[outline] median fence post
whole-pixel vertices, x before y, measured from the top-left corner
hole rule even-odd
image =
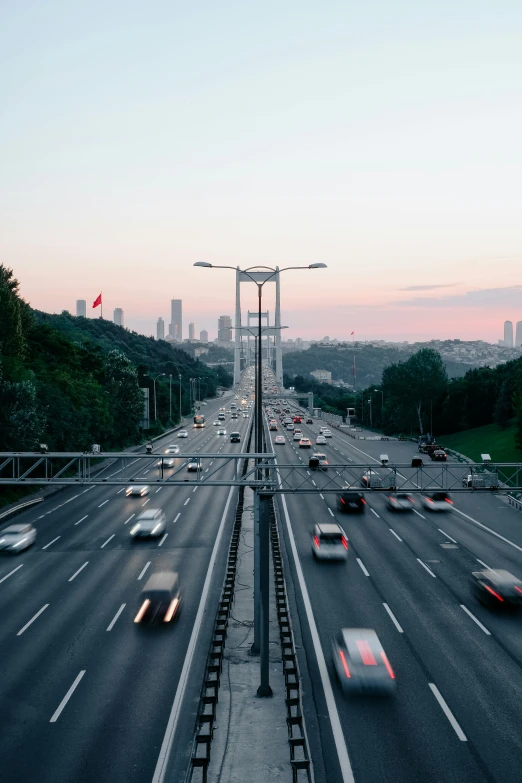
[[[259,539],[260,533],[259,521],[260,515],[260,506],[259,493],[256,489],[254,493],[254,637],[253,642],[250,648],[250,655],[255,656],[260,655],[260,543]]]
[[[269,613],[270,565],[270,512],[273,493],[266,489],[262,488],[255,493],[259,496],[259,511],[260,561],[260,642],[260,685],[256,694],[261,697],[271,697],[273,693],[269,683]]]

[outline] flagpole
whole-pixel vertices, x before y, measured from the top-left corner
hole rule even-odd
[[[101,313],[100,318],[103,319],[103,293],[102,291],[100,295],[101,299]]]

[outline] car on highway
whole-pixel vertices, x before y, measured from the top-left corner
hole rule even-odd
[[[323,434],[324,432],[324,431],[328,430],[328,427],[324,426],[321,426],[320,429],[320,433]]]
[[[166,448],[164,453],[170,455],[177,454],[181,451],[179,446],[175,444],[171,444]]]
[[[522,581],[506,570],[502,569],[489,569],[471,573],[471,584],[472,592],[479,602],[488,607],[493,608],[520,607],[522,604]]]
[[[219,426],[220,423],[219,420],[215,420],[213,423],[213,426]]]
[[[166,468],[170,468],[174,466],[175,464],[175,458],[170,456],[168,457],[162,457],[157,464],[158,466]]]
[[[227,432],[226,429],[222,428],[220,429],[218,429],[217,434],[218,436],[222,436],[222,435],[226,436]]]
[[[272,431],[278,431],[277,421],[271,421],[269,425],[269,430]]]
[[[0,549],[9,553],[15,554],[21,552],[34,544],[36,539],[36,530],[32,524],[26,523],[12,524],[3,529],[0,533]]]
[[[488,489],[497,489],[499,485],[498,473],[490,471],[486,471],[481,473],[474,473],[466,474],[462,479],[462,484],[464,487],[468,487]]]
[[[200,471],[202,466],[202,462],[201,458],[197,457],[196,458],[192,458],[189,462],[187,466],[187,470],[191,472]]]
[[[434,461],[445,461],[447,460],[447,456],[446,452],[442,449],[437,449],[430,452],[430,458]]]
[[[375,470],[371,468],[361,477],[361,484],[365,487],[370,488],[368,487],[377,488],[382,487],[382,479],[379,473]]]
[[[324,560],[346,560],[348,555],[349,546],[347,537],[344,531],[340,525],[336,523],[319,523],[315,525],[311,534],[311,547],[314,558]]]
[[[425,509],[436,512],[446,512],[450,511],[453,504],[449,494],[444,491],[434,491],[422,496],[422,503]]]
[[[324,435],[320,434],[316,437],[316,445],[326,445],[327,441]]]
[[[230,436],[230,442],[233,443],[239,443],[241,439],[240,437],[240,433],[238,432],[232,432]]]
[[[185,430],[180,430],[178,433],[177,437],[180,438],[188,438],[188,432]]]
[[[311,448],[312,444],[309,438],[305,437],[302,437],[299,442],[299,448]]]
[[[317,469],[327,471],[328,469],[328,460],[325,454],[317,452],[312,454],[309,460],[309,469]]]
[[[330,429],[324,429],[322,433],[325,438],[330,438],[332,437],[332,433]]]
[[[149,486],[143,485],[132,485],[126,488],[126,497],[134,496],[143,497],[149,494]]]
[[[274,443],[278,445],[283,445],[287,442],[286,441],[284,437],[285,436],[279,435],[275,437]]]
[[[355,487],[344,487],[336,497],[336,506],[339,511],[343,513],[364,513],[366,509],[366,501],[362,492],[358,491]]]
[[[288,423],[290,424],[286,424],[285,426],[288,431],[293,431],[294,429],[294,424],[292,423]]]
[[[133,540],[140,538],[151,537],[160,537],[165,531],[166,520],[165,513],[160,509],[149,508],[142,512],[137,518],[135,523],[130,530],[130,535]]]
[[[386,500],[386,504],[389,509],[395,511],[409,511],[414,509],[415,502],[411,496],[406,493],[398,493],[389,495]]]
[[[303,435],[302,431],[298,430],[294,430],[293,440],[296,441],[300,441],[303,436]]]
[[[313,419],[311,418],[307,418],[306,420],[306,424],[313,424]]]
[[[333,660],[337,678],[345,695],[356,694],[376,694],[391,695],[396,689],[396,678],[393,670],[376,633],[374,629],[350,628],[344,628],[336,636],[332,644]]]
[[[248,414],[247,413],[243,413],[243,418],[248,418]]]
[[[139,624],[145,622],[156,622],[168,623],[176,619],[180,612],[182,598],[179,577],[176,572],[168,571],[152,573],[140,593],[140,607],[134,619],[134,623]]]

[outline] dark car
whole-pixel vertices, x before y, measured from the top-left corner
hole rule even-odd
[[[491,608],[519,607],[522,603],[522,581],[506,570],[502,569],[491,570],[472,572],[471,579],[471,584],[472,590],[476,598],[483,604]]]
[[[307,418],[306,420],[306,424],[313,424],[313,419],[311,418]]]
[[[236,443],[240,442],[241,438],[240,437],[240,433],[238,432],[232,432],[230,436],[230,442],[232,443]]]
[[[446,452],[442,449],[436,449],[430,453],[430,456],[433,461],[445,461],[447,460],[447,456]]]
[[[169,623],[178,617],[181,605],[181,594],[178,573],[170,571],[152,573],[141,592],[140,601],[140,607],[134,619],[134,623],[139,624],[144,622],[155,623],[153,622]]]
[[[362,492],[348,488],[342,490],[336,498],[336,505],[338,510],[343,513],[364,513],[366,508],[366,502]]]

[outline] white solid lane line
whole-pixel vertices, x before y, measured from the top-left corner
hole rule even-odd
[[[323,497],[322,493],[319,493],[322,500],[323,499],[324,501],[324,495]]]
[[[374,509],[370,507],[370,511],[378,518],[380,518],[379,514],[378,513],[374,511]]]
[[[357,557],[356,560],[358,563],[361,569],[366,577],[369,577],[369,573],[366,568],[362,562],[360,558]]]
[[[71,582],[75,579],[78,574],[87,566],[89,561],[86,561],[71,577],[68,581]]]
[[[470,516],[461,511],[453,506],[453,511],[459,514],[483,529],[487,531],[494,536],[500,539],[509,545],[521,552],[522,552],[522,547],[521,547],[498,533],[485,525],[479,522]]]
[[[42,546],[42,550],[45,550],[58,540],[61,536],[57,536],[57,537],[43,547]]]
[[[395,617],[393,613],[389,607],[387,603],[383,603],[383,605],[390,618],[394,624],[397,629],[399,633],[403,633],[403,629],[402,628]]]
[[[182,703],[192,662],[194,658],[194,652],[202,623],[210,586],[211,579],[215,564],[220,543],[222,538],[226,520],[234,490],[231,486],[215,540],[204,583],[198,608],[184,661],[165,733],[153,777],[152,783],[162,783],[164,780],[178,722]]]
[[[184,506],[186,506],[190,500],[190,496],[189,499],[188,497],[184,503]]]
[[[100,504],[99,504],[98,508],[100,508],[105,505],[105,504],[109,502],[108,498],[107,500],[104,501]]]
[[[118,618],[122,612],[126,605],[126,603],[123,603],[120,607],[113,619],[107,628],[106,631],[111,631]]]
[[[447,718],[461,741],[466,742],[467,740],[466,736],[459,725],[443,697],[435,684],[429,682],[429,686],[442,709]]]
[[[104,548],[112,539],[113,537],[114,539],[115,534],[112,534],[101,546],[100,548]]]
[[[436,576],[431,570],[421,559],[417,558],[416,557],[417,560],[421,565],[432,577],[436,578]]]
[[[87,515],[85,515],[79,520],[75,523],[74,524],[75,526],[79,524],[83,521],[89,516]]]
[[[132,514],[124,523],[126,525],[135,515],[136,514]]]
[[[402,540],[396,532],[391,528],[389,528],[390,532],[401,542],[402,542]]]
[[[16,572],[21,568],[23,567],[23,564],[22,564],[18,566],[1,579],[0,580],[0,584],[3,582]]]
[[[446,533],[446,532],[439,528],[438,529],[445,537],[454,543],[457,544],[457,541]]]
[[[144,507],[150,500],[150,498],[148,498],[142,503],[142,507]]]
[[[328,510],[331,516],[332,516],[333,518],[334,514],[331,509],[332,508],[328,507]]]
[[[312,484],[315,486],[317,486],[315,481],[312,479]]]
[[[148,561],[142,570],[140,574],[137,579],[137,580],[141,580],[151,563],[151,561]]]
[[[423,519],[426,519],[426,517],[421,514],[415,509],[413,509],[414,513],[416,514]]]
[[[460,605],[463,610],[481,629],[486,635],[491,635],[491,634],[487,628],[472,614],[470,610],[468,610],[466,606],[461,604],[462,605]]]
[[[168,535],[168,533],[165,533],[161,540],[159,541],[158,546],[161,547]]]
[[[159,487],[156,491],[155,493],[157,493],[155,494],[159,493],[159,491],[161,491],[163,487]]]
[[[118,490],[116,494],[119,494],[124,491],[125,488],[124,487],[122,488],[119,490]]]
[[[173,523],[176,523],[179,518],[181,514],[181,512],[179,512],[176,516],[174,520],[173,519]]]
[[[51,717],[50,722],[56,722],[79,683],[87,670],[81,670],[75,679],[73,683],[67,692],[65,696],[55,712]]]
[[[496,571],[490,567],[483,561],[477,558],[476,557],[477,562],[478,562],[482,565],[488,570],[493,572],[493,573],[497,574],[497,571]]]
[[[50,604],[45,604],[17,633],[17,637],[18,636],[22,635],[27,628],[42,614],[49,605]]]

